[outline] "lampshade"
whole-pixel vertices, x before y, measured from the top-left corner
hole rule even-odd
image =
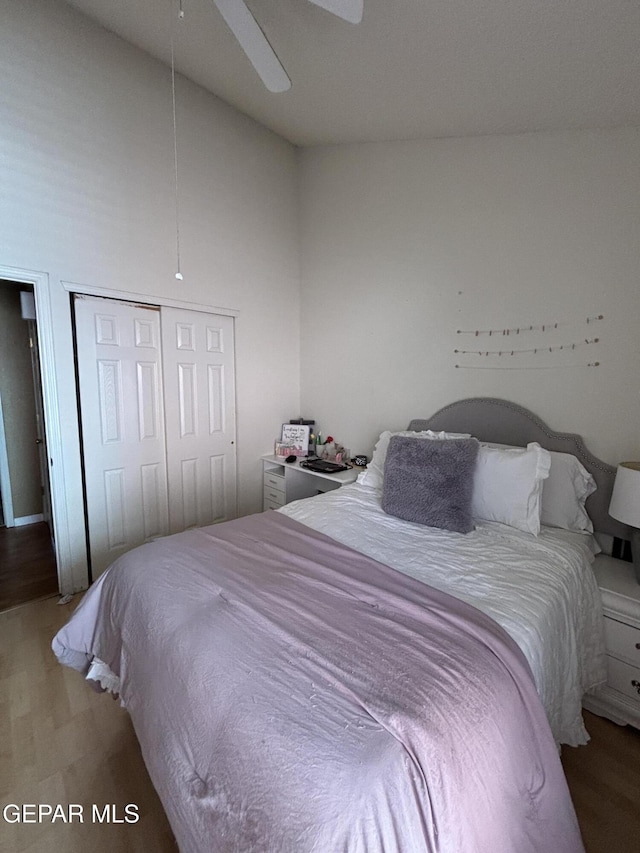
[[[618,465],[614,487],[609,508],[609,514],[616,519],[635,528],[640,528],[640,462],[624,462]]]

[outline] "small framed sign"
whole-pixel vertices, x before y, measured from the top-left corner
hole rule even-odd
[[[291,455],[295,455],[295,447],[287,442],[275,441],[274,446],[274,455],[279,458],[285,458]]]
[[[304,424],[283,424],[282,429],[281,441],[293,446],[292,454],[298,456],[304,456],[308,455],[310,434],[311,426]]]

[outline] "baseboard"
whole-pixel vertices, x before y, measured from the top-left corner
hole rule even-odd
[[[33,515],[14,518],[14,527],[24,526],[44,521],[44,515],[41,513]]]
[[[585,709],[599,716],[605,717],[618,725],[630,725],[640,730],[640,709],[625,696],[620,694],[605,685],[598,690],[597,694],[592,693],[583,695],[582,705]]]

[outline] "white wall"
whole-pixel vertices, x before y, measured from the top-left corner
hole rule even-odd
[[[640,130],[619,130],[319,147],[301,152],[302,409],[354,451],[369,452],[381,428],[404,427],[412,417],[427,416],[445,404],[467,396],[486,395],[511,399],[533,410],[554,429],[580,432],[592,450],[611,463],[640,456]],[[494,349],[556,346],[598,336],[602,343],[546,355],[483,358],[453,354],[453,349]],[[517,340],[456,335],[458,329],[501,329],[548,322],[562,324],[553,332],[522,334]],[[453,367],[460,362],[479,365],[547,367],[534,370],[466,370]],[[585,318],[603,313],[605,320],[588,326]]]
[[[260,454],[268,452],[281,422],[299,412],[299,288],[296,167],[295,151],[289,144],[181,77],[177,81],[181,193],[182,285],[175,281],[175,235],[170,70],[55,0],[0,0],[0,169],[0,266],[48,272],[52,308],[56,372],[64,447],[64,480],[69,517],[74,521],[69,532],[76,589],[83,580],[84,542],[82,500],[69,299],[61,281],[151,295],[240,310],[236,323],[239,493],[240,513],[260,509]],[[296,365],[282,382],[282,364]]]

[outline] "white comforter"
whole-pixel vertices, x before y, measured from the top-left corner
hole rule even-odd
[[[581,715],[582,694],[607,680],[600,596],[591,565],[597,547],[592,537],[544,527],[538,538],[498,523],[480,522],[471,534],[457,534],[408,522],[386,515],[381,507],[379,490],[355,484],[309,499],[290,503],[279,511],[387,565],[464,600],[488,614],[508,632],[527,657],[556,741],[575,746],[589,741]]]

